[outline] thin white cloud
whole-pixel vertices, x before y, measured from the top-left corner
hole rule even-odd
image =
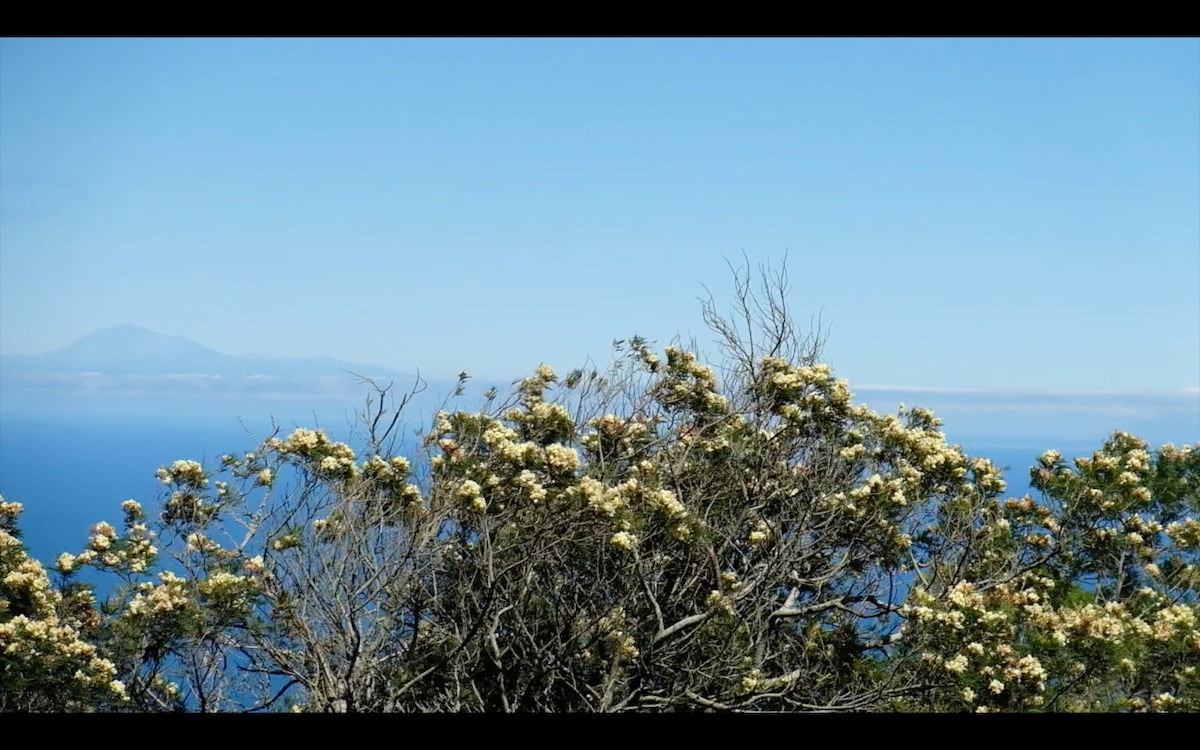
[[[1175,395],[1175,391],[1155,390],[1098,390],[1076,389],[1012,389],[990,388],[964,388],[884,385],[875,385],[857,386],[851,383],[851,390],[857,392],[955,394],[970,394],[1004,398],[1071,397],[1091,397],[1096,396],[1126,398],[1131,398]],[[1189,387],[1182,390],[1184,394],[1200,394],[1200,387]]]
[[[894,386],[890,385],[858,386],[851,384],[851,391],[876,392],[904,392],[983,394],[994,392],[982,389],[956,388],[928,387],[918,386]]]
[[[939,388],[907,388],[875,386],[857,391],[858,401],[876,408],[892,409],[899,402],[911,402],[931,409],[945,419],[956,421],[964,417],[971,419],[984,417],[990,420],[1010,421],[1014,418],[1036,422],[1046,419],[1115,419],[1134,422],[1162,419],[1187,419],[1200,405],[1190,392],[1170,391],[1012,390],[982,390]]]

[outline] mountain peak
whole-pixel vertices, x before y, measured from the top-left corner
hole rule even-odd
[[[94,331],[83,336],[74,343],[71,347],[90,342],[103,342],[110,345],[120,345],[150,341],[156,339],[175,339],[184,338],[162,334],[145,327],[129,323],[122,323]]]
[[[59,351],[80,353],[87,352],[103,352],[110,355],[121,357],[156,356],[177,356],[181,354],[199,354],[224,356],[213,350],[202,346],[183,336],[173,336],[159,333],[144,327],[128,323],[124,323],[95,331],[86,335]]]
[[[219,373],[236,362],[235,358],[196,343],[186,337],[161,334],[145,327],[126,322],[88,333],[65,347],[38,355],[11,355],[5,358],[6,369],[13,370],[51,372],[95,372],[112,375],[204,374]]]
[[[117,333],[133,335],[152,336],[163,335],[146,327],[131,323],[125,322],[94,331],[87,335],[93,335]]]
[[[237,357],[203,346],[184,336],[163,334],[135,324],[122,323],[91,332],[62,349],[35,355],[11,355],[4,358],[5,369],[14,372],[69,373],[100,373],[107,376],[216,375],[224,377],[245,377],[261,375],[289,378],[348,377],[347,371],[389,377],[409,377],[389,368],[344,362],[330,357],[281,358],[277,357]]]

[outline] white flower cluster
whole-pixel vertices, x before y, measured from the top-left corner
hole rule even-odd
[[[714,415],[727,413],[729,406],[728,401],[717,392],[717,380],[712,368],[699,363],[694,353],[675,346],[669,346],[664,349],[667,356],[667,368],[653,388],[653,393],[661,405],[668,409],[688,409],[700,414]]]
[[[164,571],[158,574],[160,583],[156,585],[146,582],[138,585],[136,594],[126,608],[127,616],[134,618],[168,615],[188,607],[191,600],[188,594],[186,580],[168,571]]]
[[[463,482],[458,491],[459,498],[467,502],[470,509],[476,512],[481,513],[485,512],[488,506],[483,496],[483,489],[476,481],[467,479]]]
[[[638,658],[640,654],[633,638],[627,631],[628,619],[623,608],[617,607],[601,618],[598,624],[598,629],[612,650],[614,658],[618,661],[630,661]]]
[[[1189,517],[1179,521],[1173,522],[1167,525],[1166,532],[1173,543],[1182,549],[1191,550],[1200,549],[1200,519]]]
[[[622,492],[617,488],[609,487],[591,477],[583,477],[577,484],[567,490],[566,495],[570,498],[578,498],[584,501],[588,507],[597,513],[609,518],[615,517],[617,513],[628,505],[627,501]]]
[[[125,569],[133,573],[145,572],[153,563],[158,551],[152,542],[153,534],[145,524],[134,520],[140,516],[140,505],[135,509],[129,505],[132,501],[125,501],[127,521],[127,533],[124,539],[120,538],[114,528],[106,522],[97,523],[92,527],[87,548],[77,556],[66,553],[60,555],[57,561],[57,569],[66,576],[79,567],[88,565],[113,569]]]
[[[210,574],[197,585],[199,593],[222,608],[231,608],[244,609],[249,605],[250,597],[259,591],[259,581],[253,577],[236,575],[227,571],[221,570]]]
[[[21,503],[5,502],[0,496],[0,657],[7,680],[13,680],[29,689],[36,689],[41,681],[51,679],[44,689],[53,690],[68,706],[72,696],[79,698],[81,708],[89,706],[86,694],[102,694],[119,699],[126,699],[125,686],[116,679],[116,667],[111,661],[100,656],[95,646],[83,640],[81,633],[82,621],[60,616],[60,609],[64,603],[63,595],[54,589],[42,564],[26,555],[22,545],[12,532],[22,509]],[[87,594],[79,600],[86,604],[94,604],[94,599]],[[63,681],[51,675],[71,676]],[[17,611],[13,612],[15,602],[21,602]]]
[[[348,445],[331,440],[323,430],[311,430],[304,428],[298,428],[285,439],[273,438],[267,442],[267,446],[283,456],[294,456],[304,459],[321,473],[347,479],[357,476],[358,470],[354,452]],[[264,477],[260,473],[259,482],[265,484],[271,480],[270,474]],[[269,481],[263,483],[264,478]]]
[[[577,471],[580,465],[579,455],[575,449],[561,444],[552,444],[545,447],[546,462],[549,469],[552,473],[559,475],[570,475]]]
[[[189,460],[176,460],[170,468],[162,467],[156,471],[157,478],[165,485],[177,484],[198,487],[208,484],[208,478],[202,466],[197,462]]]
[[[758,545],[767,541],[771,535],[771,530],[769,525],[764,519],[759,519],[750,532],[747,539],[751,545]]]
[[[637,545],[637,537],[631,533],[626,531],[619,531],[611,536],[609,541],[612,546],[625,551],[632,551]]]

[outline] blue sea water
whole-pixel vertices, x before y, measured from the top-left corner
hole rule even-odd
[[[179,459],[193,459],[210,467],[221,454],[251,451],[269,434],[269,423],[242,426],[236,419],[183,422],[150,418],[131,420],[97,417],[7,415],[0,419],[0,494],[8,501],[22,502],[24,509],[20,523],[26,543],[32,555],[48,563],[64,551],[79,552],[85,543],[90,526],[102,520],[118,526],[122,518],[120,503],[132,498],[151,508],[161,498],[164,489],[154,476],[157,469]],[[981,437],[955,440],[951,432],[950,440],[961,443],[969,455],[984,456],[1007,468],[1008,494],[1019,496],[1028,491],[1028,469],[1047,448],[1056,448],[1066,456],[1088,455],[1100,446],[1102,435],[1092,444],[1048,439],[1027,442]],[[332,429],[334,438],[347,439]]]
[[[181,458],[209,459],[252,441],[238,435],[237,427],[144,421],[134,422],[89,418],[6,416],[0,424],[0,496],[25,506],[19,523],[32,555],[48,563],[62,551],[78,552],[86,542],[89,526],[104,519],[119,528],[122,517],[120,504],[129,498],[145,503],[156,500],[163,487],[154,476],[158,467]]]

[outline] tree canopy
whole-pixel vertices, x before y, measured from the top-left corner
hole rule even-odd
[[[1200,446],[1152,448],[1132,435],[1117,431],[1090,456],[1069,461],[1050,449],[1029,472],[1038,496],[1008,497],[1000,468],[947,443],[936,415],[919,407],[882,415],[855,403],[850,387],[821,361],[821,336],[797,330],[786,306],[786,278],[738,273],[732,314],[720,314],[710,297],[704,313],[723,346],[711,363],[685,345],[658,348],[637,337],[617,343],[612,366],[559,375],[549,366],[465,409],[450,400],[433,418],[413,455],[401,455],[405,400],[376,387],[353,442],[336,442],[323,430],[297,429],[206,466],[186,459],[158,469],[165,493],[151,513],[127,500],[120,527],[98,522],[80,552],[61,554],[49,571],[26,554],[17,526],[21,505],[0,500],[0,711],[555,711],[1200,711]],[[84,567],[117,581],[102,602],[78,573]]]

